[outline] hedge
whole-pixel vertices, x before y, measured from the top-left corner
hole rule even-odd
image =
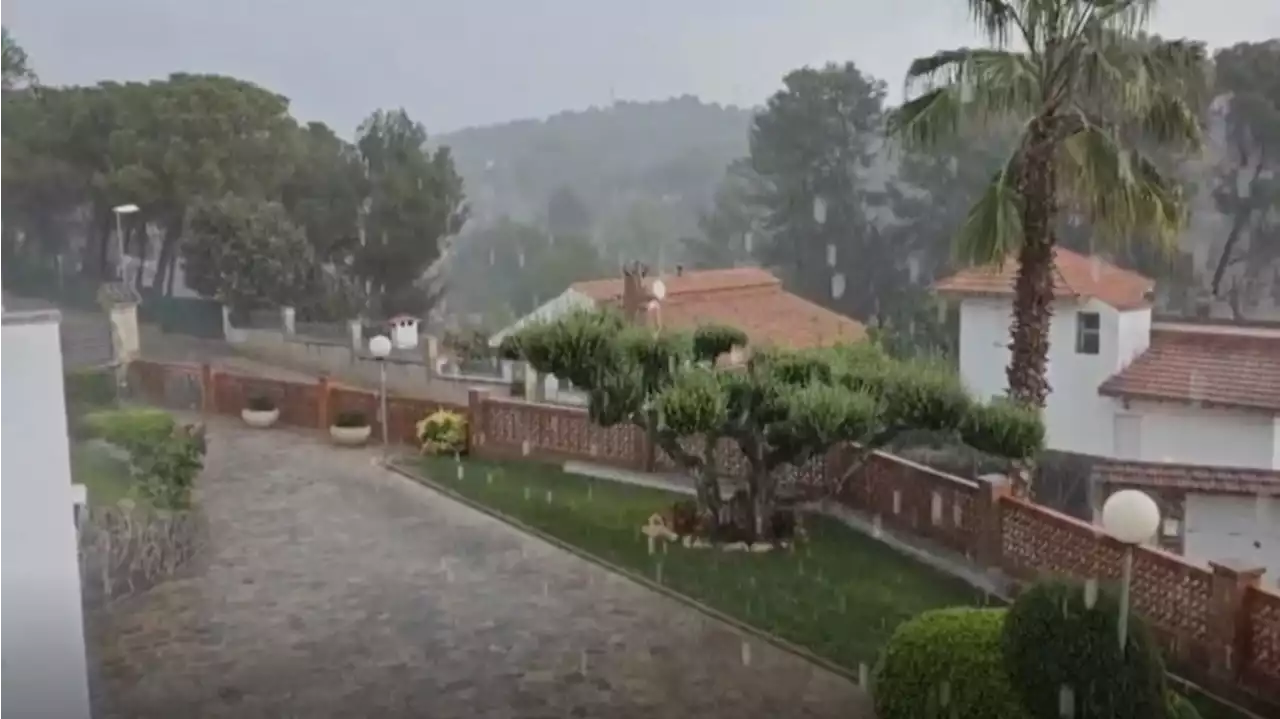
[[[1100,587],[1092,589],[1078,583],[1054,581],[1034,585],[1019,596],[1008,611],[1001,645],[1009,678],[1032,719],[1061,719],[1064,701],[1069,702],[1074,719],[1114,719],[1118,717],[1165,719],[1169,711],[1164,667],[1159,650],[1138,616],[1131,613],[1125,652],[1121,653],[1118,638],[1119,600],[1110,592]]]
[[[69,407],[79,409],[89,409],[113,406],[117,399],[117,380],[114,370],[88,370],[67,372],[64,376],[64,389],[66,402]]]
[[[1023,719],[1027,716],[1007,678],[1001,655],[1001,640],[1006,610],[958,607],[926,612],[900,625],[884,649],[873,676],[872,692],[877,719]]]

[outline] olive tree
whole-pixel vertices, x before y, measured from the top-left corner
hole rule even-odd
[[[770,541],[779,485],[787,466],[798,467],[838,445],[847,444],[852,451],[852,461],[840,477],[818,489],[835,493],[877,448],[882,447],[902,432],[923,430],[951,434],[976,449],[1013,460],[1027,458],[1042,448],[1044,429],[1035,411],[1009,402],[981,403],[970,397],[952,371],[924,362],[903,362],[892,359],[871,342],[862,344],[810,350],[765,350],[756,353],[743,369],[693,368],[676,375],[657,399],[665,430],[679,436],[729,437],[738,445],[749,468],[747,482],[755,540]]]
[[[705,433],[702,447],[690,450],[683,441],[692,435],[681,430],[686,424],[662,421],[661,397],[670,392],[678,379],[682,390],[675,395],[695,404],[704,400],[692,392],[689,379],[711,371],[718,357],[746,343],[746,336],[735,328],[704,326],[691,334],[663,331],[632,325],[615,311],[577,310],[552,322],[539,322],[528,325],[502,341],[499,352],[504,359],[524,361],[536,371],[565,379],[588,393],[589,419],[604,427],[628,422],[644,429],[652,445],[664,451],[678,467],[697,478],[699,514],[714,521],[719,513],[719,487],[715,472],[714,450],[719,435],[713,431]],[[695,412],[715,412],[713,403],[690,408]]]

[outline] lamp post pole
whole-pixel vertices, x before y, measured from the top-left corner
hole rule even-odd
[[[1138,544],[1150,540],[1158,530],[1160,522],[1159,507],[1149,495],[1138,490],[1126,489],[1115,493],[1108,497],[1102,509],[1102,526],[1124,545],[1122,557],[1119,615],[1117,619],[1117,630],[1120,652],[1124,653],[1126,649],[1130,622],[1131,588],[1133,577],[1134,552]]]
[[[392,349],[392,340],[384,335],[379,335],[372,338],[369,342],[369,352],[377,360],[379,368],[379,417],[381,428],[381,437],[384,455],[389,445],[389,432],[388,428],[389,420],[387,407],[386,370],[386,360]]]

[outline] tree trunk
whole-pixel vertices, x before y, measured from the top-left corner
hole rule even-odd
[[[138,239],[138,266],[135,275],[134,287],[141,290],[145,273],[146,261],[148,256],[149,246],[149,238],[144,227],[140,231],[135,229],[135,235]]]
[[[176,258],[178,243],[181,233],[181,226],[175,228],[172,224],[167,224],[161,244],[160,251],[157,258],[156,271],[153,277],[151,289],[157,292],[163,292],[167,286],[172,287],[169,277],[172,272]]]
[[[722,501],[716,461],[716,441],[713,437],[704,441],[703,463],[697,478],[697,498],[699,519],[708,530],[714,530],[720,523]]]
[[[1056,215],[1056,180],[1054,163],[1053,117],[1036,119],[1031,128],[1020,174],[1020,188],[1024,237],[1019,254],[1011,333],[1011,360],[1007,372],[1010,396],[1016,400],[1042,409],[1051,390],[1047,378],[1047,364],[1054,281],[1054,222]]]
[[[1248,186],[1248,198],[1241,198],[1237,195],[1236,201],[1239,203],[1235,209],[1232,226],[1212,275],[1211,286],[1211,292],[1214,297],[1220,297],[1220,287],[1226,271],[1231,262],[1231,258],[1245,227],[1254,213],[1256,200],[1260,191],[1260,180],[1263,167],[1263,158],[1260,157]]]

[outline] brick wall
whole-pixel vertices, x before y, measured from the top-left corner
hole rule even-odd
[[[1008,495],[1002,487],[952,476],[884,453],[876,453],[851,473],[852,449],[840,446],[792,471],[789,478],[802,495],[818,491],[854,510],[876,516],[882,525],[924,538],[970,557],[976,563],[1019,580],[1055,575],[1108,582],[1118,580],[1124,547],[1093,525]],[[1223,562],[1204,569],[1157,548],[1135,549],[1132,595],[1135,610],[1144,615],[1174,668],[1210,691],[1267,713],[1280,711],[1280,596],[1260,587],[1261,569]],[[640,471],[673,469],[671,460],[650,446],[642,429],[628,425],[605,428],[591,423],[585,410],[494,397],[473,389],[466,408],[395,396],[388,401],[389,437],[397,442],[412,442],[415,422],[442,407],[469,415],[471,452],[482,457],[560,462],[575,460]],[[214,372],[208,365],[169,365],[136,360],[130,367],[131,386],[137,396],[165,407],[192,408],[191,386],[196,385],[195,407],[207,413],[237,415],[252,394],[270,395],[281,409],[281,424],[324,429],[338,411],[359,410],[374,422],[374,437],[379,436],[377,393],[337,385],[324,378],[312,383],[281,382]],[[741,477],[746,464],[734,444],[723,441],[717,448],[717,464],[725,477]]]

